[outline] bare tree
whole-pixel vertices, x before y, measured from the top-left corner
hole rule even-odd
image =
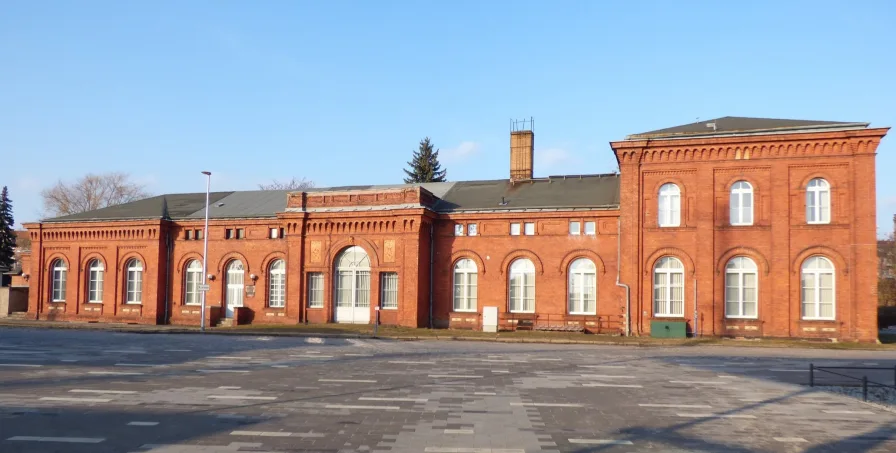
[[[298,191],[312,188],[315,186],[313,181],[308,180],[303,177],[300,181],[294,177],[289,181],[281,182],[273,179],[272,182],[268,184],[259,184],[258,187],[262,190],[289,190]]]
[[[60,180],[52,187],[44,189],[41,193],[45,215],[60,216],[89,211],[142,199],[151,195],[144,190],[144,186],[133,182],[127,173],[112,172],[103,174],[88,174],[73,182],[69,183]]]
[[[879,306],[896,306],[896,232],[889,235],[887,239],[878,241],[878,255],[880,268],[879,273],[878,290]]]

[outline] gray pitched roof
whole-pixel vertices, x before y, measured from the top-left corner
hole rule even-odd
[[[508,180],[469,181],[434,183],[366,186],[346,186],[308,189],[307,192],[391,189],[421,186],[439,199],[433,208],[438,212],[498,211],[568,209],[617,209],[619,202],[619,176],[614,174],[603,175],[559,176],[512,183]],[[49,223],[62,222],[149,219],[203,219],[205,214],[205,193],[161,195],[133,202],[92,211],[44,220]],[[272,217],[286,209],[287,195],[290,191],[282,190],[259,190],[255,191],[214,192],[210,196],[210,218],[253,218]]]
[[[791,132],[801,130],[811,130],[837,128],[866,128],[870,123],[802,120],[740,117],[728,117],[706,120],[678,126],[629,135],[626,139],[665,138],[672,138],[683,136],[727,135],[739,133],[778,132]]]

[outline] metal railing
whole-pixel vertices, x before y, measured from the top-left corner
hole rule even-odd
[[[861,382],[863,401],[868,402],[868,389],[870,383],[873,387],[884,388],[896,392],[896,366],[892,367],[859,367],[837,366],[831,366],[817,367],[810,363],[809,366],[809,383],[810,387],[815,387],[815,375],[816,371],[854,380]],[[893,379],[894,385],[890,385],[868,380],[867,375],[863,375],[861,378],[831,371],[835,369],[844,370],[878,370],[893,371]]]

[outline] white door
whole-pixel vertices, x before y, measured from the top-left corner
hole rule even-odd
[[[336,260],[334,302],[334,321],[338,323],[345,323],[366,324],[370,322],[370,261],[366,253],[361,247],[353,246],[344,250]]]
[[[225,311],[225,318],[232,318],[234,315],[234,307],[243,307],[244,283],[244,268],[242,263],[238,260],[234,260],[229,263],[227,267],[226,278]]]

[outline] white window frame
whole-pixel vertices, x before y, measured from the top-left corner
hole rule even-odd
[[[511,313],[535,313],[535,267],[531,260],[524,258],[515,259],[511,265],[508,274],[508,292],[509,296],[508,307]],[[525,298],[525,288],[531,288],[531,298]],[[521,284],[515,287],[513,282],[515,277],[521,278]],[[531,307],[526,308],[527,302],[531,304]]]
[[[67,266],[64,260],[58,258],[53,261],[51,285],[51,302],[65,302],[67,281]]]
[[[268,270],[268,308],[285,308],[286,298],[286,265],[284,260],[280,259],[276,259],[270,263]]]
[[[185,275],[184,283],[185,287],[184,296],[184,305],[189,305],[193,306],[197,305],[201,305],[201,293],[199,290],[199,285],[203,284],[202,270],[202,266],[200,261],[194,259],[187,263],[184,273]]]
[[[478,227],[477,223],[469,223],[467,226],[467,235],[470,236],[477,236],[478,234]]]
[[[801,266],[800,290],[801,308],[801,318],[804,320],[821,320],[825,321],[836,320],[836,279],[835,266],[832,260],[824,256],[819,255],[815,255],[806,259]],[[821,289],[827,289],[822,287],[820,277],[825,274],[830,275],[831,281],[831,286],[829,289],[831,293],[831,311],[832,315],[828,317],[820,316],[822,303],[821,298]],[[805,287],[806,274],[813,276],[813,300],[807,301],[805,295],[806,285]],[[818,262],[817,259],[826,262],[831,266],[828,268],[822,268],[817,266],[810,266]],[[806,306],[812,306],[814,310],[815,316],[806,316]]]
[[[658,225],[661,227],[679,227],[681,224],[681,191],[678,185],[673,183],[665,183],[660,188],[658,196]]]
[[[656,262],[652,276],[653,280],[653,308],[655,317],[683,318],[686,299],[684,292],[684,267],[682,263],[677,257],[667,256],[661,258]],[[673,289],[679,289],[681,296],[681,313],[674,313],[673,308],[676,302],[672,299]],[[672,282],[674,273],[680,275],[681,285],[674,285]],[[665,282],[661,284],[656,281],[659,274],[665,275]],[[662,299],[658,297],[658,292],[659,288],[663,290],[666,297]],[[678,267],[666,266],[666,263],[677,263]]]
[[[477,312],[478,290],[478,268],[475,262],[468,258],[464,258],[457,261],[454,266],[453,273],[453,311],[458,312]],[[457,296],[460,291],[460,297]]]
[[[596,235],[596,222],[594,221],[585,221],[583,231],[585,235]]]
[[[308,288],[308,308],[324,308],[324,274],[321,272],[312,272],[307,274]]]
[[[382,272],[380,276],[380,305],[383,310],[398,310],[398,272]]]
[[[454,225],[454,232],[455,236],[464,236],[465,231],[465,227],[464,224],[459,223]]]
[[[87,299],[87,303],[97,303],[101,304],[103,302],[104,282],[104,270],[105,270],[103,262],[95,258],[88,263]]]
[[[575,259],[569,266],[568,277],[568,304],[567,308],[570,315],[596,315],[597,295],[596,266],[592,260],[583,257]],[[584,309],[590,303],[593,309],[589,310]],[[586,290],[590,286],[591,291],[590,298]]]
[[[137,258],[131,258],[126,262],[125,277],[125,304],[134,305],[138,305],[142,304],[142,294],[144,267],[142,261]],[[133,290],[131,285],[133,282]]]
[[[755,200],[753,194],[753,187],[749,182],[741,180],[734,183],[731,187],[729,201],[729,208],[730,224],[737,226],[746,226],[753,225],[754,221],[754,214]],[[748,201],[750,206],[745,206]]]
[[[572,235],[581,235],[582,231],[581,222],[577,221],[570,221],[569,224],[569,234]]]
[[[525,222],[523,226],[524,231],[524,235],[530,236],[535,235],[535,223],[533,222]]]
[[[755,262],[751,258],[744,256],[738,256],[730,259],[726,265],[724,282],[725,288],[725,317],[731,319],[757,319],[759,306],[758,303],[758,268]],[[755,287],[751,288],[755,297],[753,301],[746,301],[746,275],[752,275],[755,283]],[[729,304],[733,302],[728,300],[729,292],[729,288],[733,288],[737,293],[737,309],[737,313],[733,313],[729,312]],[[754,315],[746,315],[745,304],[750,303],[755,305]],[[736,287],[728,287],[728,275],[734,275],[737,279]]]
[[[279,239],[280,237],[279,233],[281,229],[277,228],[269,228],[269,238],[272,239]]]
[[[831,224],[832,204],[831,200],[832,194],[830,182],[822,178],[814,178],[807,183],[806,194],[806,220],[808,224]],[[826,203],[822,199],[823,195],[826,195]]]
[[[514,236],[518,236],[521,235],[522,231],[522,227],[521,223],[515,222],[517,223],[511,223],[510,226],[510,235]]]

